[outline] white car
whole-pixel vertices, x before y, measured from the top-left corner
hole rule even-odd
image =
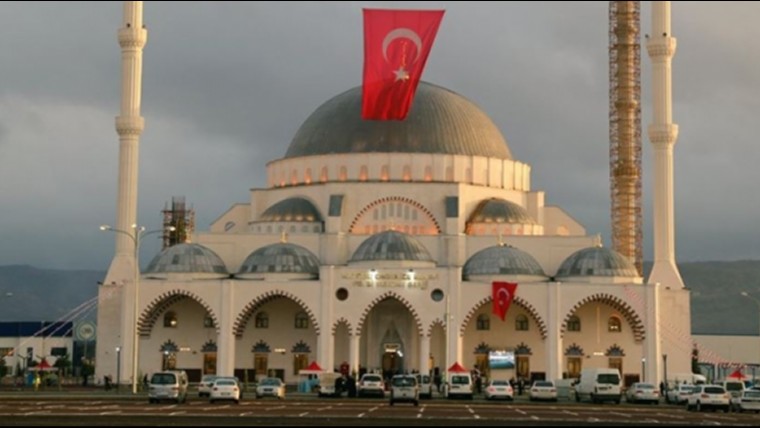
[[[691,394],[688,396],[688,400],[686,406],[687,411],[695,410],[700,411],[705,408],[719,408],[727,413],[730,409],[730,401],[731,397],[724,387],[716,385],[697,385],[692,388]]]
[[[238,404],[240,400],[240,388],[238,382],[233,378],[219,378],[215,380],[210,392],[209,400],[210,404],[220,400],[231,400]]]
[[[738,401],[735,402],[734,406],[734,410],[738,412],[749,411],[753,411],[756,413],[760,413],[760,390],[754,389],[746,389],[742,394]]]
[[[256,388],[256,398],[260,398],[266,396],[276,397],[281,400],[285,398],[285,383],[281,379],[268,377],[260,380]]]
[[[626,401],[630,403],[636,403],[643,402],[659,404],[660,395],[655,385],[648,383],[634,383],[626,390]]]
[[[510,401],[514,400],[514,392],[512,387],[507,380],[491,380],[488,384],[485,389],[485,399],[490,400],[500,399],[504,399]]]
[[[206,397],[210,396],[210,394],[214,381],[219,377],[215,375],[204,375],[199,383],[198,388],[198,397]]]
[[[392,406],[397,402],[411,402],[415,406],[419,406],[419,396],[420,392],[416,377],[411,375],[396,375],[391,379],[390,402],[390,406]]]
[[[665,394],[665,398],[668,403],[681,404],[689,401],[689,395],[691,395],[691,390],[694,389],[694,385],[687,383],[682,383],[668,390],[667,394]]]
[[[540,400],[546,400],[557,401],[557,389],[553,381],[537,380],[532,385],[529,390],[529,397],[531,401]]]
[[[361,378],[358,387],[358,393],[359,397],[371,395],[382,397],[384,397],[384,382],[382,377],[378,374],[364,374]]]

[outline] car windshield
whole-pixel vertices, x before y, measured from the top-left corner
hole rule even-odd
[[[392,385],[397,387],[414,386],[416,385],[416,379],[412,377],[394,377],[392,380]]]
[[[710,394],[724,394],[725,390],[721,387],[714,386],[704,387],[704,392]]]
[[[653,390],[655,385],[649,384],[639,383],[641,384],[636,384],[636,388],[639,389],[644,389]]]
[[[618,375],[616,374],[599,374],[597,378],[597,382],[600,384],[611,384],[615,385],[619,384],[620,380]]]
[[[276,378],[266,378],[261,381],[261,385],[266,385],[270,386],[274,385],[278,385],[280,384],[280,380]]]
[[[159,385],[176,384],[177,383],[176,376],[171,373],[159,373],[153,375],[151,379],[151,383]]]
[[[365,375],[362,379],[363,381],[368,382],[381,382],[381,377],[377,375]]]
[[[451,379],[451,383],[454,384],[465,385],[470,384],[470,378],[469,376],[457,375],[453,375]]]
[[[536,387],[552,387],[554,386],[552,382],[548,381],[536,381],[535,384]]]
[[[221,379],[220,380],[216,380],[215,383],[216,386],[234,386],[238,384],[233,380]]]
[[[493,380],[491,384],[496,386],[500,386],[509,385],[509,383],[505,380]]]
[[[760,391],[745,391],[744,396],[745,397],[760,398]]]
[[[726,382],[725,386],[727,391],[740,391],[744,389],[744,387],[743,383],[737,382]]]

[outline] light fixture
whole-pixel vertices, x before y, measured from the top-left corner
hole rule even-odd
[[[407,276],[410,282],[414,282],[415,278],[415,273],[414,269],[409,269],[407,273]]]
[[[375,270],[374,268],[369,271],[369,276],[371,281],[373,281],[373,282],[377,280],[378,273],[376,269]]]

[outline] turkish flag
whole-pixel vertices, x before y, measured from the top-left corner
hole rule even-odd
[[[516,290],[518,284],[505,282],[492,282],[493,313],[498,316],[504,321],[507,312],[515,294]]]
[[[363,81],[362,118],[366,120],[402,120],[406,118],[443,15],[445,11],[393,10],[364,9],[364,44],[365,49]]]

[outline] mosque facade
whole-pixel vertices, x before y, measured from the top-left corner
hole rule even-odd
[[[347,366],[351,372],[374,371],[385,373],[444,370],[456,362],[498,378],[553,379],[577,377],[583,367],[616,367],[627,380],[661,381],[665,371],[690,372],[692,347],[688,290],[678,285],[645,282],[628,259],[606,247],[562,208],[547,203],[545,193],[531,188],[531,166],[514,159],[505,139],[486,113],[466,98],[443,87],[423,82],[419,87],[409,117],[404,121],[366,121],[361,119],[361,87],[351,89],[325,102],[300,126],[283,158],[267,163],[267,187],[251,190],[249,201],[232,205],[203,232],[194,233],[190,241],[164,249],[134,281],[128,266],[115,261],[99,291],[97,371],[99,376],[116,373],[115,346],[128,346],[135,323],[138,331],[137,377],[168,368],[186,369],[193,379],[203,374],[235,375],[247,379],[273,374],[295,384],[299,371],[314,362],[329,370]],[[504,321],[492,312],[492,282],[518,284]],[[122,371],[132,377],[128,352],[122,352]]]

